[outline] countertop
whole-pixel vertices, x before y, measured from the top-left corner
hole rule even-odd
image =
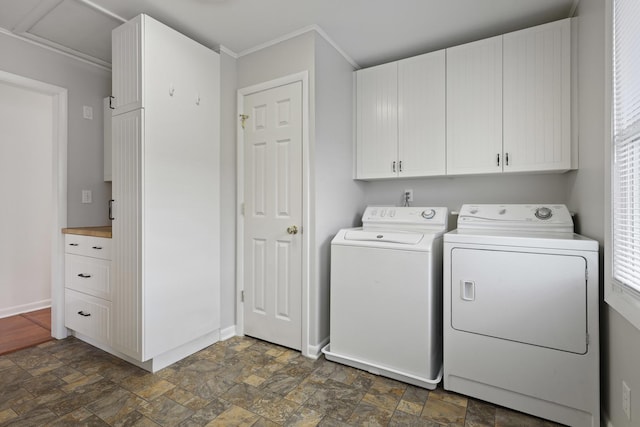
[[[112,238],[112,226],[96,226],[94,227],[80,227],[66,228],[62,229],[62,233],[67,234],[83,235],[88,236],[108,238]]]

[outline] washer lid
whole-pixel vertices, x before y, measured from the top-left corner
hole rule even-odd
[[[378,242],[393,243],[407,245],[415,245],[421,242],[424,237],[423,233],[403,233],[383,231],[350,230],[345,232],[344,240],[349,241]]]
[[[472,204],[464,204],[459,212],[457,228],[461,231],[487,230],[504,231],[533,232],[558,232],[573,233],[573,222],[570,214],[566,206],[561,204]]]

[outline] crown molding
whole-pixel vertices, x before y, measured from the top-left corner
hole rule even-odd
[[[573,0],[573,1],[568,17],[574,17],[577,8],[580,0]]]
[[[229,56],[235,59],[239,59],[239,55],[235,52],[223,45],[219,45],[219,51],[220,53],[224,53]]]

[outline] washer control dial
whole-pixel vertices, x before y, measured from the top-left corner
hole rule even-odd
[[[432,219],[435,217],[436,213],[434,209],[430,209],[422,211],[421,216],[425,219]]]
[[[547,207],[540,207],[535,210],[535,215],[538,219],[545,220],[549,219],[551,218],[553,214],[551,209]]]

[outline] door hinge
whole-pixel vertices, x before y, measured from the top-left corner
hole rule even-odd
[[[245,123],[246,121],[249,117],[249,115],[241,114],[239,114],[239,119],[240,117],[242,129],[245,129]]]
[[[115,98],[114,96],[109,96],[109,108],[111,109],[115,109],[114,105],[113,107],[113,102]]]
[[[588,281],[588,268],[585,268],[585,281],[589,282]]]
[[[588,332],[586,335],[586,345],[588,346],[590,343],[590,338]]]
[[[244,302],[244,290],[242,290],[241,293],[241,302]]]

